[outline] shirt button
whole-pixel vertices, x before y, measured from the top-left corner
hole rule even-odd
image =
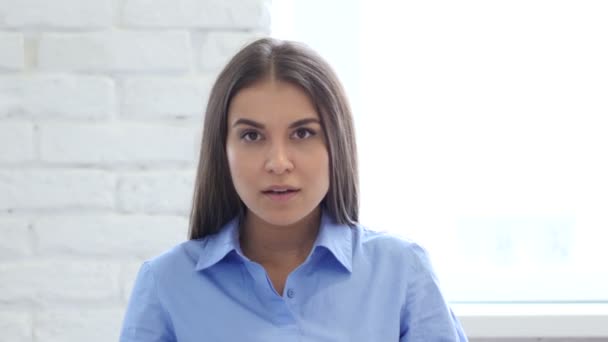
[[[287,296],[290,298],[294,298],[295,296],[295,291],[292,289],[288,289],[287,292]]]

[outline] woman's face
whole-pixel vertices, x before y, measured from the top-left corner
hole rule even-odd
[[[269,79],[261,81],[241,90],[233,97],[228,110],[228,124],[226,149],[231,176],[237,193],[248,209],[248,213],[269,224],[283,226],[294,224],[305,218],[317,208],[329,190],[329,156],[318,114],[306,93],[297,86],[281,81]]]

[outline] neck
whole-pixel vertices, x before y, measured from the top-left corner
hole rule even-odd
[[[250,213],[245,217],[240,236],[240,241],[243,252],[250,259],[259,263],[264,266],[268,267],[284,269],[293,269],[302,263],[306,258],[310,252],[317,236],[320,224],[321,212],[319,207],[310,214],[298,222],[288,226],[277,226],[267,223]]]

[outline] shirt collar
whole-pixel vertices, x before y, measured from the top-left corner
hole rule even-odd
[[[323,209],[318,236],[311,251],[315,251],[319,247],[327,249],[340,264],[348,271],[352,273],[352,235],[351,228],[347,225],[336,223],[334,219]],[[239,235],[239,221],[237,216],[221,228],[217,234],[211,235],[202,241],[203,245],[196,267],[197,271],[203,270],[214,265],[226,257],[230,252],[234,251],[243,258],[245,258],[240,248]]]
[[[235,250],[240,253],[239,235],[238,232],[239,222],[238,217],[236,217],[224,225],[217,234],[210,235],[202,241],[203,245],[202,252],[201,252],[195,269],[198,271],[211,267],[226,257],[226,255]]]
[[[352,272],[352,230],[348,225],[336,223],[334,218],[324,210],[322,214],[321,222],[319,232],[312,251],[319,247],[325,247],[334,257],[348,272]]]

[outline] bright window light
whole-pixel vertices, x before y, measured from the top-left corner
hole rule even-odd
[[[274,1],[273,36],[305,41],[327,58],[340,74],[352,101],[356,118],[361,172],[361,223],[374,229],[390,231],[422,243],[430,252],[447,296],[455,302],[608,302],[608,114],[608,1],[515,0],[511,1],[331,1]]]

